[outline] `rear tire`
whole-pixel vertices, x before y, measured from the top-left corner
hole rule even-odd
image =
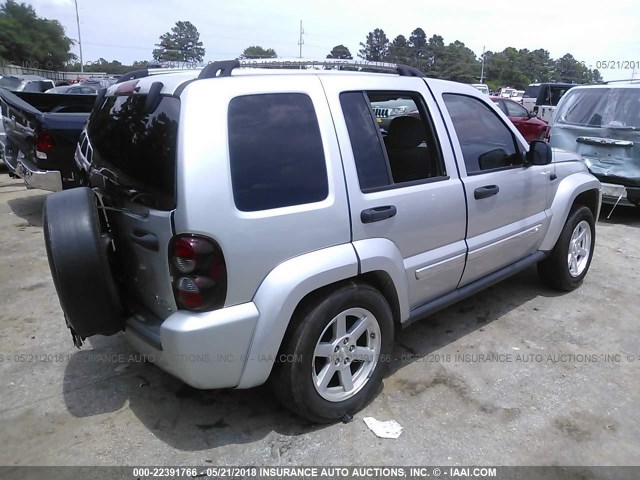
[[[52,277],[65,318],[77,345],[81,344],[81,340],[93,335],[113,335],[124,328],[123,312],[117,287],[112,274],[112,269],[109,259],[109,251],[111,247],[111,239],[99,215],[96,195],[88,188],[82,187],[50,194],[46,200],[43,213],[44,238]]]
[[[580,286],[589,269],[593,255],[595,243],[595,222],[592,212],[588,207],[581,205],[574,205],[571,210],[558,240],[550,255],[544,260],[538,263],[538,271],[541,278],[547,285],[558,290],[571,291]]]
[[[348,284],[302,307],[296,312],[286,336],[270,381],[276,395],[284,405],[299,415],[317,423],[331,423],[356,412],[363,408],[374,396],[381,382],[389,362],[393,344],[394,328],[391,310],[384,297],[371,286],[359,284]]]

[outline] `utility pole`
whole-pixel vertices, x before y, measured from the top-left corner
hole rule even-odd
[[[74,0],[75,2],[76,17],[77,23],[78,37],[79,41],[80,59],[80,69],[81,73],[84,73],[84,66],[83,59],[82,46],[81,35],[79,17],[77,0]]]
[[[300,20],[299,40],[298,42],[299,48],[299,58],[302,58],[302,47],[304,43],[303,37],[304,31],[302,24],[302,20]]]
[[[485,56],[485,46],[483,46],[483,52],[482,57],[481,70],[480,83],[483,84],[484,82],[484,74]]]

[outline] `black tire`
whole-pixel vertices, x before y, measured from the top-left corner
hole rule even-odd
[[[49,194],[46,200],[43,213],[44,238],[52,277],[65,318],[76,343],[92,335],[111,335],[123,329],[124,325],[122,305],[108,257],[109,238],[100,220],[97,204],[97,198],[93,191],[84,187]]]
[[[393,346],[394,326],[391,310],[384,297],[375,289],[367,285],[350,283],[311,301],[299,308],[293,318],[279,355],[280,362],[275,365],[270,381],[276,395],[285,406],[299,415],[317,423],[330,423],[351,415],[363,408],[376,393],[388,365]],[[342,401],[328,401],[320,395],[315,385],[312,370],[317,367],[314,363],[314,350],[323,333],[327,327],[338,314],[352,308],[363,309],[371,313],[379,326],[380,338],[380,353],[374,366],[361,388],[349,398]],[[365,364],[354,361],[353,366],[357,370],[359,366]],[[371,335],[368,330],[364,334],[365,340]]]
[[[571,210],[561,233],[554,248],[549,256],[538,264],[538,271],[541,278],[546,284],[553,288],[564,291],[571,291],[580,286],[589,269],[593,256],[596,236],[594,216],[588,207],[581,205],[574,205]],[[569,249],[572,236],[575,228],[582,221],[587,222],[590,228],[591,238],[589,253],[585,266],[581,273],[574,277],[570,272],[568,262]]]

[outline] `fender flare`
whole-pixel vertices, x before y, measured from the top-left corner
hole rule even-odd
[[[550,208],[551,220],[547,233],[538,250],[549,251],[553,249],[559,237],[571,209],[577,197],[583,193],[592,190],[598,191],[599,200],[598,201],[597,211],[594,217],[597,220],[600,211],[601,201],[600,184],[599,180],[589,173],[585,172],[579,172],[570,175],[561,180]]]

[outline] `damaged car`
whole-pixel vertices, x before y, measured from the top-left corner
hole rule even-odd
[[[562,99],[550,124],[550,142],[551,146],[579,153],[583,158],[588,168],[602,183],[603,202],[640,206],[640,83],[635,84],[627,83],[573,87]]]

